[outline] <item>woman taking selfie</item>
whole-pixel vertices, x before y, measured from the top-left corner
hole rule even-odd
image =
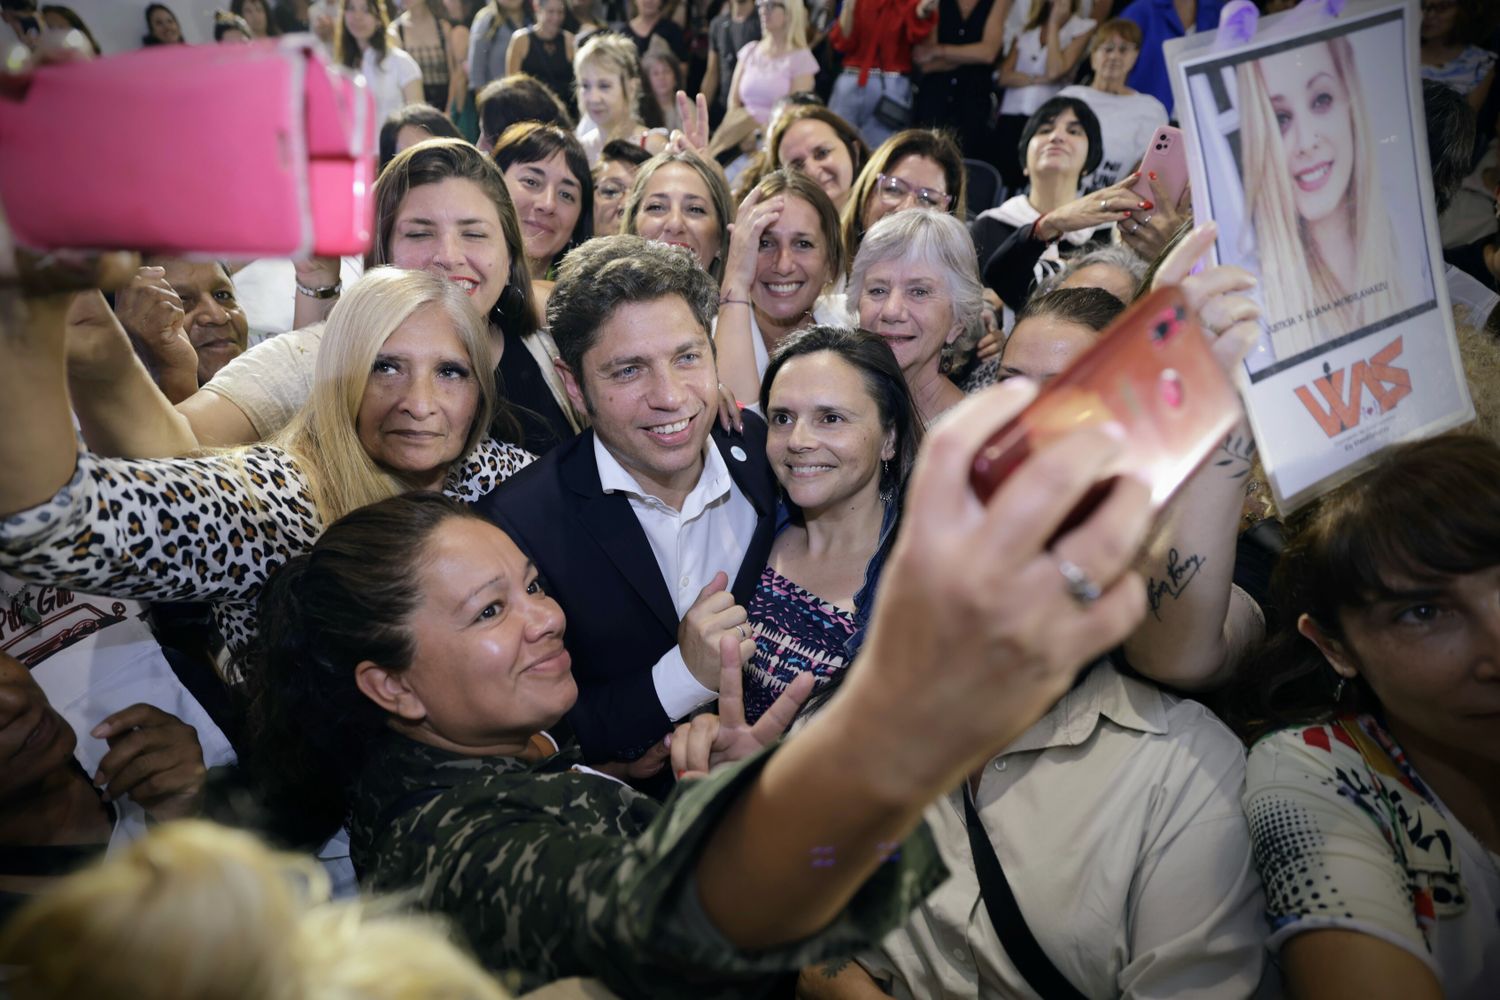
[[[350,807],[352,849],[372,889],[413,889],[422,907],[454,916],[483,963],[523,990],[568,975],[594,975],[625,997],[762,996],[771,976],[879,938],[936,883],[931,844],[915,823],[922,806],[1011,739],[1072,684],[1075,664],[1117,641],[1142,614],[1140,586],[1120,560],[1083,555],[1105,593],[1086,607],[1070,596],[1043,541],[1096,477],[1113,448],[1106,433],[1081,431],[1025,461],[989,507],[979,505],[965,486],[971,455],[1030,395],[1021,387],[1002,387],[938,434],[913,477],[913,512],[895,546],[859,669],[805,731],[783,746],[682,788],[666,807],[582,766],[576,747],[544,736],[578,697],[565,645],[566,621],[526,558],[503,531],[438,497],[401,497],[354,513],[278,576],[265,593],[259,733],[266,772],[281,779],[276,803],[314,824],[336,824]],[[1128,479],[1096,514],[1058,544],[1079,553],[1133,550],[1147,527],[1145,487]],[[725,637],[724,674],[739,677],[738,638]],[[831,855],[838,861],[809,875],[809,859]],[[1125,543],[1094,549],[1105,536]],[[939,666],[948,684],[931,683]]]
[[[521,423],[518,443],[537,455],[574,434],[570,412],[554,393],[545,345],[537,339],[537,320],[523,239],[501,169],[466,141],[429,140],[398,154],[376,183],[376,238],[366,263],[422,270],[455,284],[467,294],[474,309],[487,318],[492,350],[498,353],[497,374],[502,393]],[[199,445],[222,446],[251,443],[271,437],[288,423],[312,392],[313,363],[327,308],[339,299],[341,289],[331,263],[317,260],[300,269],[297,328],[248,350],[179,407],[192,432],[116,452],[136,457],[187,453]],[[127,422],[143,423],[139,414]]]
[[[825,307],[823,320],[816,316],[822,295],[846,270],[837,214],[823,190],[805,174],[777,170],[763,179],[740,206],[721,287],[720,311],[714,334],[720,377],[740,401],[759,399],[763,375],[778,344],[792,331],[817,322],[842,323],[844,319]]]
[[[1500,576],[1500,449],[1483,437],[1454,435],[1397,447],[1371,470],[1293,516],[1272,587],[1286,624],[1254,663],[1240,707],[1259,727],[1283,725],[1253,745],[1244,800],[1273,928],[1269,947],[1278,954],[1290,996],[1488,997],[1500,977]]]
[[[244,650],[255,633],[254,600],[268,574],[290,556],[307,549],[325,526],[358,506],[413,489],[447,489],[467,499],[481,496],[531,460],[527,452],[489,440],[487,429],[496,404],[489,334],[457,284],[419,272],[384,268],[368,272],[334,310],[319,348],[311,396],[296,418],[270,443],[192,458],[138,460],[105,458],[78,449],[67,388],[63,312],[50,301],[33,304],[33,320],[7,333],[7,363],[0,375],[0,398],[10,429],[0,442],[10,473],[0,485],[0,567],[25,579],[104,596],[210,603],[230,651]]]

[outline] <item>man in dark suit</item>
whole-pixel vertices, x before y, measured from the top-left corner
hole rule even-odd
[[[738,635],[746,660],[754,651],[744,609],[768,557],[775,526],[776,484],[765,457],[766,424],[753,414],[745,414],[743,434],[726,434],[717,428],[719,386],[709,325],[719,305],[716,283],[679,250],[628,235],[594,240],[568,255],[548,304],[548,322],[560,356],[559,373],[574,404],[589,415],[592,428],[548,454],[475,505],[480,512],[505,530],[532,559],[567,616],[566,639],[579,689],[579,701],[567,718],[590,762],[635,761],[656,748],[627,773],[643,778],[665,759],[658,743],[676,721],[716,696],[721,665],[719,643],[725,634]]]

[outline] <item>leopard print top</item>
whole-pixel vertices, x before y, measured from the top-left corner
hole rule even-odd
[[[158,601],[201,601],[211,603],[231,655],[245,650],[256,631],[255,601],[268,575],[290,557],[309,550],[324,529],[307,481],[289,454],[271,445],[257,445],[231,453],[185,458],[139,460],[103,458],[81,448],[72,480],[47,502],[0,521],[0,568],[27,580],[103,596]],[[534,459],[522,448],[486,440],[450,474],[443,492],[467,503],[483,496]]]

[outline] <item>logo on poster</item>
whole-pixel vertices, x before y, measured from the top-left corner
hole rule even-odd
[[[1391,364],[1402,352],[1402,336],[1398,337],[1368,359],[1357,361],[1347,369],[1331,371],[1325,367],[1325,375],[1308,386],[1298,386],[1295,391],[1297,397],[1329,438],[1358,426],[1363,410],[1363,394],[1367,388],[1380,413],[1387,413],[1413,390],[1408,370]],[[1324,403],[1312,394],[1314,387]]]

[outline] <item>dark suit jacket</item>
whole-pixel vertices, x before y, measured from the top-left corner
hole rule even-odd
[[[634,759],[670,731],[671,722],[657,699],[650,668],[676,644],[679,618],[648,541],[625,495],[603,493],[594,454],[594,435],[590,429],[550,452],[474,504],[476,511],[502,528],[531,557],[567,616],[565,640],[579,689],[578,703],[566,718],[589,761]],[[767,560],[775,530],[777,486],[765,456],[766,424],[753,413],[744,413],[744,436],[723,433],[716,425],[712,435],[737,486],[759,513],[758,524],[731,588],[738,603],[746,607]]]

